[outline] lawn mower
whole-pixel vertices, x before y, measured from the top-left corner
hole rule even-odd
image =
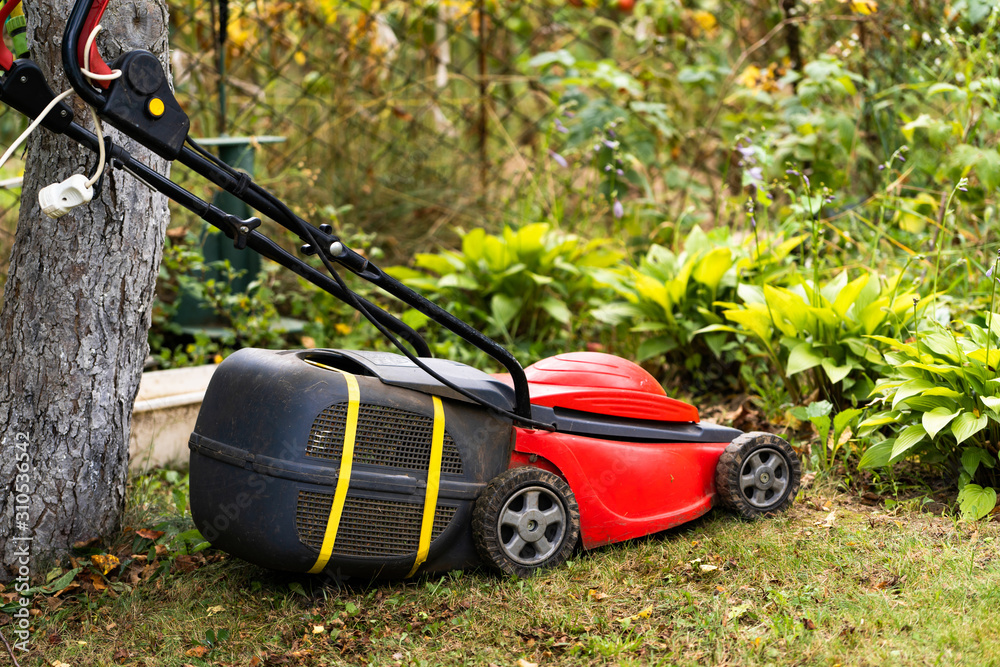
[[[188,137],[189,120],[172,93],[162,64],[149,51],[129,51],[106,65],[93,41],[108,0],[76,0],[62,42],[63,65],[74,91],[95,113],[96,135],[74,122],[72,109],[53,93],[30,58],[15,59],[0,43],[0,99],[54,132],[62,133],[99,154],[99,165],[90,179],[80,175],[44,189],[39,196],[44,210],[55,217],[91,199],[105,161],[128,172],[221,230],[239,248],[251,249],[283,265],[356,309],[399,349],[399,353],[330,349],[282,350],[242,349],[220,363],[210,383],[190,443],[190,502],[195,525],[214,546],[251,563],[280,570],[360,577],[405,577],[484,564],[521,577],[565,561],[580,544],[585,550],[655,533],[695,519],[721,503],[747,519],[778,513],[793,501],[801,477],[798,456],[782,438],[766,433],[750,433],[701,422],[696,407],[668,397],[660,384],[637,364],[608,354],[589,352],[564,353],[523,368],[508,350],[389,275],[345,244],[328,225],[312,226],[246,175],[227,166]],[[178,161],[302,238],[302,254],[317,257],[325,273],[261,234],[259,218],[241,219],[212,206],[153,170],[102,135],[97,116],[167,160]],[[371,283],[492,357],[506,372],[495,375],[432,355],[421,335],[394,316],[350,290],[335,265]]]

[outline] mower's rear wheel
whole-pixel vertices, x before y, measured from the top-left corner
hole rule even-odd
[[[484,562],[506,573],[526,577],[540,569],[560,565],[571,555],[579,538],[579,508],[572,491],[565,481],[553,473],[533,467],[519,467],[505,471],[490,481],[482,495],[477,499],[473,513],[473,535],[477,550]]]
[[[798,456],[785,440],[772,434],[758,432],[744,433],[727,446],[717,464],[716,477],[717,494],[722,503],[746,519],[754,519],[784,511],[793,502],[798,489],[801,476],[801,466]]]

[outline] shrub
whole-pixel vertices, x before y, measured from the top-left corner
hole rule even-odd
[[[861,422],[860,433],[869,437],[870,443],[860,461],[861,468],[882,468],[907,459],[939,468],[956,478],[962,513],[980,519],[996,507],[996,488],[1000,482],[1000,470],[995,468],[1000,439],[1000,381],[995,370],[1000,360],[1000,320],[991,315],[988,330],[971,323],[964,323],[964,335],[934,323],[932,331],[920,333],[912,344],[888,337],[874,337],[892,348],[883,355],[890,370],[873,390],[884,408]]]
[[[601,300],[600,289],[591,276],[591,270],[612,266],[621,261],[624,255],[609,238],[599,238],[587,241],[544,223],[534,223],[516,230],[507,226],[500,235],[487,234],[482,228],[463,234],[461,251],[450,250],[414,256],[416,269],[393,267],[390,273],[438,303],[447,306],[452,313],[489,335],[517,349],[524,358],[537,359],[580,346],[593,322],[588,315],[592,307]],[[410,310],[404,317],[411,326],[423,327],[429,318]],[[458,350],[448,349],[448,355],[459,354]],[[444,345],[452,346],[450,338]]]

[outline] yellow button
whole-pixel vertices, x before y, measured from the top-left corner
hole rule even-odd
[[[165,108],[163,101],[160,98],[154,97],[148,101],[147,109],[151,116],[158,118],[163,115]]]

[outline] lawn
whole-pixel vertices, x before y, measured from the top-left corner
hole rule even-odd
[[[996,521],[969,523],[927,512],[943,507],[918,493],[900,504],[872,493],[840,492],[832,481],[810,484],[785,515],[748,524],[717,509],[696,522],[654,536],[577,555],[568,565],[524,581],[480,571],[456,572],[401,582],[334,581],[269,572],[210,549],[184,554],[186,517],[163,510],[185,495],[183,476],[159,474],[151,487],[134,493],[128,519],[136,522],[114,544],[81,546],[75,565],[82,568],[68,586],[62,569],[49,576],[64,592],[36,593],[31,654],[19,657],[20,665],[432,665],[445,664],[512,665],[648,664],[661,665],[861,665],[1000,664],[1000,564],[996,547],[1000,526]],[[85,555],[120,554],[123,561],[104,575],[98,560]]]

